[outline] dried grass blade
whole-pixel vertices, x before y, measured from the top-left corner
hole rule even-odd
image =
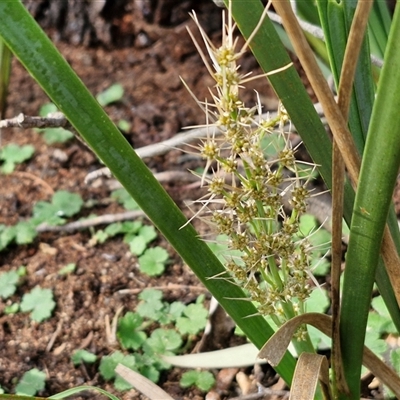
[[[306,353],[302,353],[300,356],[296,366],[295,372],[290,394],[289,400],[314,400],[317,385],[319,379],[326,399],[331,399],[329,387],[329,367],[327,357],[318,354]]]
[[[284,324],[280,328],[268,341],[262,348],[257,357],[267,359],[269,363],[273,366],[277,365],[283,356],[290,342],[293,335],[299,326],[303,324],[309,324],[315,327],[328,336],[332,337],[331,317],[329,316],[317,313],[309,313],[295,317]],[[373,375],[379,379],[382,383],[390,388],[395,394],[397,398],[400,398],[400,377],[387,365],[370,350],[364,346],[363,365],[370,370]]]
[[[119,363],[114,371],[144,395],[151,400],[157,400],[161,399],[166,400],[175,400],[158,386],[151,381],[140,374],[126,367]]]

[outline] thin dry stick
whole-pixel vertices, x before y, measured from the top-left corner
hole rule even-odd
[[[28,128],[40,128],[57,127],[61,127],[71,129],[73,128],[65,117],[63,113],[58,112],[48,115],[47,117],[27,116],[21,113],[16,117],[10,119],[0,120],[0,128],[8,128],[15,127],[27,129]]]
[[[62,330],[63,320],[60,320],[57,325],[56,329],[52,335],[45,350],[47,353],[50,352],[53,346],[55,341]]]
[[[332,363],[335,379],[335,383],[339,391],[343,393],[348,393],[349,391],[344,375],[340,345],[340,327],[339,323],[340,315],[340,281],[342,253],[342,225],[344,192],[345,170],[345,164],[335,139],[333,143],[332,165],[333,163],[332,174],[332,222],[331,263],[331,278],[332,282],[331,290],[332,312]]]
[[[339,324],[340,312],[340,282],[342,251],[342,224],[344,192],[345,170],[344,162],[335,139],[333,140],[333,168],[332,203],[333,208],[332,215],[332,260],[331,267],[332,289],[332,360],[336,385],[339,392],[348,393],[349,391],[344,375],[340,347],[340,328]],[[357,63],[367,24],[370,11],[373,3],[368,1],[358,3],[353,19],[344,56],[339,83],[338,98],[338,106],[345,120],[347,121],[349,112],[352,90]]]
[[[49,225],[45,223],[39,225],[36,229],[37,233],[48,232],[71,232],[76,230],[85,229],[91,227],[105,224],[104,225],[122,221],[131,220],[140,217],[146,217],[145,213],[141,210],[136,210],[132,211],[128,211],[120,213],[112,214],[108,214],[101,216],[96,217],[81,221],[76,221],[63,225],[59,226],[55,226]]]
[[[116,292],[121,295],[125,295],[129,294],[132,295],[141,293],[144,290],[151,288],[151,289],[160,290],[187,290],[194,291],[207,292],[207,289],[205,287],[201,286],[187,285],[173,284],[169,284],[161,286],[153,286],[151,287],[147,286],[139,288],[131,289],[121,289]]]
[[[124,306],[120,306],[116,311],[112,321],[110,325],[110,319],[108,314],[105,315],[105,320],[104,318],[105,326],[105,331],[107,342],[108,344],[112,346],[116,344],[117,342],[116,334],[117,328],[117,323],[119,315],[120,315],[124,308]]]

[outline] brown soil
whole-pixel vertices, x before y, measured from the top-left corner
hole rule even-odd
[[[165,273],[157,279],[139,273],[136,257],[129,253],[127,245],[120,238],[112,239],[96,247],[90,245],[91,233],[88,229],[71,233],[41,233],[31,245],[12,246],[3,251],[0,263],[2,273],[23,265],[27,267],[27,276],[15,295],[0,305],[0,385],[8,392],[13,392],[16,383],[27,370],[37,368],[47,373],[46,388],[39,395],[47,396],[81,384],[97,385],[117,394],[122,399],[143,398],[133,390],[123,393],[116,392],[112,384],[104,381],[97,371],[98,363],[74,368],[70,356],[75,349],[84,348],[96,354],[99,359],[120,347],[107,341],[106,319],[112,320],[121,305],[126,311],[135,309],[138,294],[119,294],[120,289],[140,289],[157,286],[163,287],[166,301],[193,302],[204,290],[192,272],[182,262],[162,237],[155,242],[167,249],[170,256],[170,262]],[[121,18],[112,22],[122,38],[132,38],[113,45],[90,47],[58,41],[56,45],[92,93],[97,94],[116,82],[123,84],[125,92],[123,100],[106,108],[113,121],[124,119],[131,123],[131,130],[126,136],[135,148],[161,141],[174,135],[186,126],[204,123],[204,116],[183,86],[179,78],[183,78],[200,99],[210,96],[207,87],[213,84],[186,31],[186,25],[197,31],[187,14],[188,2],[183,2],[176,6],[176,23],[163,24],[160,16],[149,21],[143,20],[143,11],[133,10],[131,19]],[[35,130],[6,129],[2,131],[1,143],[32,144],[35,148],[34,157],[16,169],[10,176],[1,175],[0,196],[0,223],[10,225],[30,217],[33,205],[40,200],[49,200],[54,192],[62,189],[81,194],[85,202],[96,202],[96,206],[82,212],[75,219],[90,213],[101,215],[124,211],[121,206],[109,201],[110,189],[104,180],[94,185],[84,184],[85,175],[101,166],[95,156],[82,144],[75,139],[63,144],[48,146]],[[48,102],[47,97],[20,64],[14,58],[5,118],[10,118],[19,114],[36,115],[43,104]],[[43,323],[33,323],[25,312],[4,316],[4,306],[20,301],[22,295],[38,285],[52,289],[57,305],[52,317]],[[154,171],[180,171],[200,166],[198,159],[183,156],[181,151],[175,150],[165,155],[146,160],[147,165]],[[205,395],[196,389],[182,389],[179,385],[181,370],[172,369],[162,375],[160,385],[176,399],[201,399]],[[197,12],[206,30],[219,41],[220,10],[210,2],[197,2]],[[201,196],[201,192],[184,182],[173,181],[165,184],[166,189],[188,215],[184,202]],[[270,109],[276,107],[276,100],[266,83],[257,82],[257,88],[265,105]],[[229,325],[228,331],[219,342],[212,340],[202,348],[223,348],[237,342]],[[229,378],[220,394],[223,399],[239,394],[233,375],[225,372]],[[57,272],[68,263],[77,263],[75,273],[62,277]],[[255,69],[256,63],[250,56],[243,60],[244,71]],[[266,368],[269,385],[274,375],[272,370]],[[251,87],[246,96],[249,101],[255,97]],[[49,27],[50,36],[58,38]],[[138,26],[132,22],[137,15]],[[89,398],[101,397],[90,393]]]

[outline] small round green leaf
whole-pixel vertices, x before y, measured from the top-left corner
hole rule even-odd
[[[146,250],[145,252],[139,259],[139,267],[142,272],[150,276],[155,276],[159,275],[163,273],[165,269],[165,263],[168,258],[168,254],[166,250],[160,247],[156,247]]]
[[[39,391],[44,389],[45,385],[46,374],[38,369],[34,368],[24,374],[21,379],[17,385],[15,390],[18,395],[22,395],[33,396]]]
[[[20,307],[22,312],[32,311],[31,315],[31,319],[35,321],[40,322],[50,317],[54,308],[56,304],[53,299],[53,292],[49,289],[43,289],[37,286],[29,293],[24,294]]]
[[[70,217],[79,212],[83,204],[83,201],[80,195],[73,193],[67,191],[61,190],[56,192],[53,196],[52,203],[57,209],[57,215]]]
[[[183,312],[184,316],[177,318],[176,325],[177,328],[181,334],[186,334],[195,335],[199,332],[205,328],[207,321],[208,316],[208,312],[202,304],[189,304]]]
[[[170,329],[165,329],[159,328],[154,330],[151,335],[149,339],[147,339],[146,344],[157,354],[164,354],[176,351],[179,349],[182,344],[182,339],[180,335],[175,331]]]
[[[139,314],[131,312],[127,312],[119,321],[117,335],[119,340],[124,348],[136,350],[140,348],[144,341],[146,340],[147,336],[144,332],[138,330],[143,322],[143,318]]]
[[[14,171],[16,165],[25,161],[31,158],[34,152],[34,147],[31,145],[27,145],[21,146],[11,143],[4,146],[0,151],[0,160],[5,161],[1,168],[2,172],[8,174]]]
[[[86,363],[93,363],[96,361],[97,357],[96,355],[83,349],[78,349],[80,350],[77,350],[72,354],[71,359],[74,365],[78,365],[85,362]]]
[[[11,270],[0,274],[0,298],[1,296],[4,300],[5,299],[11,296],[15,293],[18,282],[20,277],[19,276],[17,272],[18,271]]]
[[[200,390],[204,391],[208,391],[212,388],[215,383],[215,379],[212,373],[208,371],[203,371],[191,370],[193,371],[188,371],[182,374],[180,382],[181,387],[185,387],[184,388],[192,386],[197,386]]]
[[[121,100],[123,96],[124,92],[124,90],[121,84],[118,83],[111,86],[96,97],[97,100],[100,104],[103,107],[114,102]]]

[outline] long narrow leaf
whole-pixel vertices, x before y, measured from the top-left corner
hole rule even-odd
[[[385,62],[381,75],[374,109],[368,134],[360,176],[359,186],[356,197],[344,278],[342,311],[341,318],[341,334],[344,368],[347,381],[351,390],[351,398],[359,398],[360,391],[359,382],[361,370],[362,348],[365,332],[376,266],[378,262],[383,232],[389,211],[392,194],[400,163],[400,143],[399,139],[400,129],[400,100],[397,89],[400,84],[400,45],[398,39],[400,32],[400,9],[396,9],[385,57]],[[354,310],[357,310],[357,322],[354,318]]]
[[[191,225],[182,226],[186,223],[186,219],[134,151],[50,41],[19,1],[0,0],[0,35],[11,50],[37,81],[93,150],[134,198],[144,211],[174,247],[199,278],[257,347],[261,347],[274,331],[261,316],[248,317],[257,313],[252,303],[245,300],[242,289],[224,279],[212,279],[217,275],[223,273],[224,269],[207,245],[199,239],[197,233]],[[287,382],[291,382],[295,361],[288,353],[277,370]]]
[[[388,8],[387,3],[378,1],[373,3],[373,9],[370,17],[369,26],[369,33],[370,43],[372,40],[373,46],[371,43],[371,50],[373,54],[380,58],[383,58],[387,43],[388,36],[390,31],[391,19]]]

